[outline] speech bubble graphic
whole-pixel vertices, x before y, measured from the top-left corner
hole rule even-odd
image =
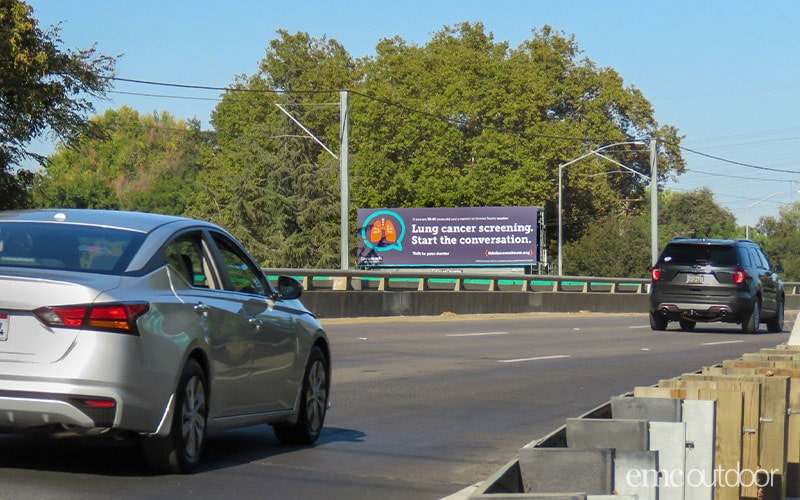
[[[381,210],[373,213],[365,220],[361,229],[361,237],[365,245],[369,248],[377,252],[382,252],[392,250],[402,251],[402,241],[405,236],[406,230],[405,222],[398,214],[390,210]],[[377,241],[373,241],[374,233],[377,237],[379,230],[381,238]],[[399,225],[399,231],[396,229]],[[370,230],[368,236],[368,227]]]

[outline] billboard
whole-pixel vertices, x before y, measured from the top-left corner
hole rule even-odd
[[[358,234],[357,264],[362,267],[501,266],[529,266],[539,261],[539,207],[469,207],[465,208],[419,208],[357,209]]]

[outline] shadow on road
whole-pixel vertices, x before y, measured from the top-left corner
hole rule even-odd
[[[0,434],[0,468],[58,472],[124,477],[143,477],[156,475],[147,468],[137,438],[121,439],[108,437],[50,436],[35,434]],[[304,449],[310,447],[281,445],[270,428],[265,425],[225,432],[209,437],[202,460],[196,472],[205,472],[233,467]],[[363,442],[364,433],[356,430],[337,428],[325,428],[314,448],[337,442]]]

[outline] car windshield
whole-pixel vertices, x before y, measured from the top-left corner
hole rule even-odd
[[[123,271],[145,237],[143,233],[121,229],[67,224],[28,222],[0,222],[0,266],[7,266],[69,270],[102,273],[119,273]]]
[[[661,257],[661,263],[687,265],[693,265],[698,264],[720,266],[733,266],[738,265],[738,257],[736,249],[732,246],[728,245],[718,245],[678,244],[672,243],[667,246]]]

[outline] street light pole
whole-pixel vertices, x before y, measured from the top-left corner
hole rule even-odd
[[[746,239],[749,239],[750,217],[750,209],[759,204],[774,197],[785,194],[794,193],[800,193],[800,190],[787,190],[785,191],[777,192],[766,196],[747,206],[746,211]]]
[[[636,175],[650,180],[651,194],[651,238],[653,242],[651,246],[653,263],[657,260],[658,242],[657,217],[652,216],[654,211],[657,215],[657,181],[656,144],[655,140],[651,140],[650,145],[650,154],[651,174],[650,178],[633,169],[599,153],[602,151],[609,148],[621,145],[645,145],[645,143],[640,141],[631,141],[619,142],[607,145],[588,152],[570,161],[559,165],[558,170],[558,276],[563,276],[563,270],[562,265],[563,259],[562,255],[563,237],[562,210],[562,181],[564,168],[573,164],[590,156],[597,156],[613,163]]]
[[[657,144],[656,139],[652,138],[649,143],[650,151],[650,160],[651,172],[650,181],[651,203],[651,265],[653,266],[657,263],[659,254],[658,223],[658,177],[657,154]]]

